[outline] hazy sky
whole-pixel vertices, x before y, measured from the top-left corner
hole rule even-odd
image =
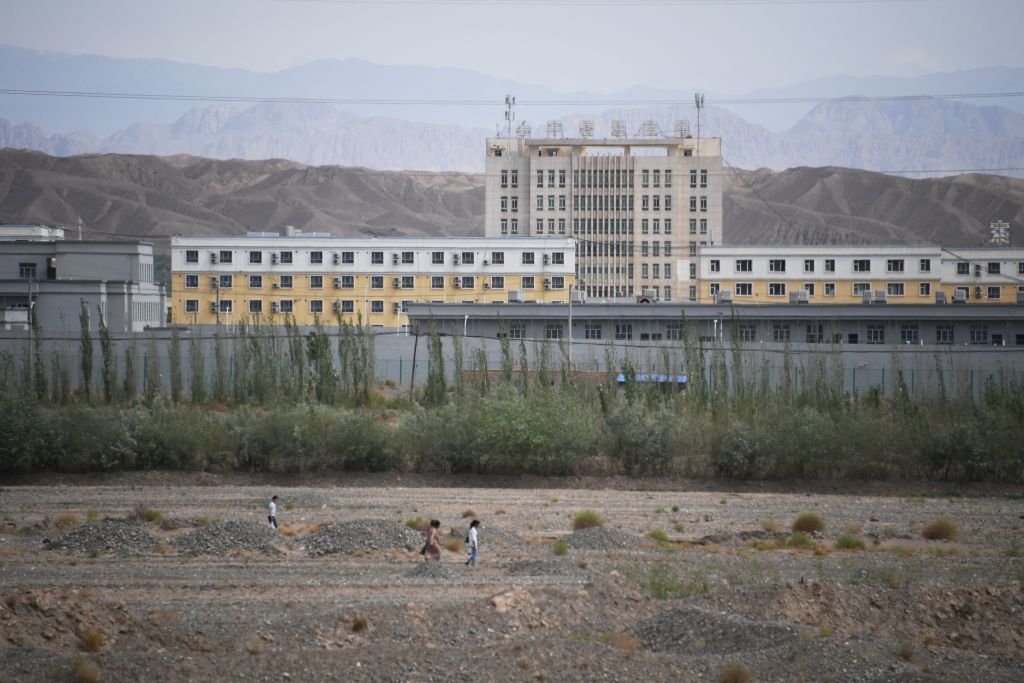
[[[271,72],[321,58],[358,58],[381,64],[414,64],[472,69],[493,76],[546,85],[559,90],[606,92],[637,84],[674,88],[695,86],[726,95],[838,74],[909,76],[995,65],[1024,67],[1024,0],[535,0],[403,0],[0,0],[0,43],[60,52],[153,58]]]

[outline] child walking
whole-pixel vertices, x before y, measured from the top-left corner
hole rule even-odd
[[[479,520],[474,519],[470,524],[468,539],[469,558],[465,564],[469,566],[475,566],[477,562],[479,537],[478,536],[478,528],[480,524]]]
[[[278,529],[278,523],[276,515],[278,496],[274,495],[271,499],[268,506],[268,523],[272,529]]]

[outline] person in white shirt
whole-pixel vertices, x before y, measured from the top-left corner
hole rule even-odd
[[[470,523],[469,533],[467,540],[468,543],[469,557],[465,564],[471,566],[475,566],[477,562],[479,537],[478,536],[478,529],[480,524],[479,520],[475,519]]]
[[[276,516],[278,495],[273,495],[268,506],[268,523],[272,529],[278,529],[278,522]]]

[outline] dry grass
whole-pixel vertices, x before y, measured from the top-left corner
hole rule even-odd
[[[78,516],[74,513],[67,512],[65,513],[61,513],[55,516],[52,523],[55,528],[63,532],[67,532],[75,528],[78,524]]]
[[[912,646],[908,643],[905,642],[900,644],[897,653],[900,658],[908,662],[913,662],[915,654]]]
[[[792,524],[792,531],[796,532],[811,533],[813,532],[820,533],[824,531],[826,527],[825,521],[821,515],[812,511],[803,511],[797,515]]]
[[[106,640],[104,633],[99,629],[91,627],[86,627],[82,629],[80,637],[80,648],[89,652],[98,652],[104,647]]]
[[[601,514],[593,510],[588,509],[577,512],[573,519],[572,529],[577,530],[604,526],[605,520]]]
[[[153,553],[161,555],[169,555],[176,554],[175,549],[170,545],[166,543],[161,542],[156,544],[153,549]]]
[[[94,662],[76,657],[72,662],[71,667],[75,683],[100,683],[101,679],[101,671],[98,665]]]
[[[477,516],[476,512],[472,509],[465,509],[461,514],[462,519],[470,518],[474,518]]]
[[[426,532],[430,522],[418,516],[406,520],[404,524],[408,527],[421,532]]]
[[[634,637],[630,635],[616,632],[609,632],[607,633],[602,633],[599,639],[602,643],[615,647],[622,650],[629,655],[636,654],[640,649],[639,641]]]
[[[959,533],[957,526],[952,520],[947,517],[941,517],[928,523],[922,528],[921,533],[924,538],[930,540],[954,540],[958,537]]]
[[[351,626],[353,632],[361,632],[366,630],[369,626],[368,618],[364,615],[360,614],[353,617],[352,628]]]
[[[773,533],[778,533],[782,527],[781,522],[774,519],[769,518],[761,521],[761,526],[763,530]]]
[[[749,683],[754,680],[753,673],[748,667],[737,661],[731,661],[724,664],[721,670],[721,679],[722,683]]]
[[[458,552],[462,550],[463,543],[464,542],[460,539],[451,538],[444,541],[443,546],[446,549],[451,552]]]
[[[552,553],[557,556],[563,556],[568,554],[569,550],[569,546],[567,542],[563,539],[557,539],[552,545]]]

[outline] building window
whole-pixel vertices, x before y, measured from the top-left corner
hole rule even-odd
[[[697,212],[697,197],[692,195],[689,199],[689,209],[691,213]]]
[[[199,275],[191,274],[193,275],[185,275],[185,288],[198,288],[199,284]]]
[[[602,326],[598,323],[588,322],[584,324],[584,329],[585,339],[590,340],[598,340],[602,339]]]
[[[814,283],[804,283],[803,288],[809,298],[815,295],[815,287]]]
[[[697,287],[691,284],[688,288],[688,300],[691,302],[695,302],[697,298]]]
[[[987,267],[987,271],[989,275],[997,275],[1001,273],[1001,266],[1000,262],[988,262]]]
[[[518,197],[516,196],[511,197],[510,208],[511,212],[515,213],[518,212]]]
[[[490,260],[491,263],[497,265],[503,265],[505,262],[504,256],[504,252],[492,252]]]
[[[293,251],[282,251],[279,255],[279,260],[281,264],[293,264]]]
[[[198,313],[199,309],[199,299],[189,299],[185,301],[185,313]]]
[[[866,328],[866,344],[885,344],[885,324],[868,324]]]
[[[666,257],[672,256],[671,255],[672,248],[671,250],[672,243],[667,240],[663,242],[663,252]]]
[[[518,188],[518,170],[514,168],[511,172],[511,180],[510,184],[512,188]]]
[[[989,343],[988,325],[984,323],[975,323],[970,325],[969,344],[974,345],[985,345]]]
[[[641,219],[641,234],[645,235],[649,234],[649,219]]]
[[[672,195],[664,195],[664,207],[665,211],[672,211],[672,201],[671,203]]]
[[[461,260],[462,264],[466,265],[470,265],[474,264],[475,260],[475,253],[470,251],[465,252],[461,252]]]
[[[279,301],[279,308],[280,312],[285,313],[292,313],[294,310],[294,304],[293,300],[286,300],[288,299]]]
[[[384,285],[384,276],[371,276],[371,282],[370,287],[373,289],[383,289]]]
[[[735,283],[735,290],[736,296],[748,297],[753,295],[752,283]]]
[[[562,323],[545,323],[545,339],[561,339],[563,336],[563,327]]]
[[[1001,299],[1001,286],[988,286],[987,291],[987,298],[991,300],[992,299]]]
[[[700,219],[700,234],[708,234],[708,223],[707,219]]]
[[[536,188],[543,188],[543,170],[539,168],[536,172]]]
[[[649,257],[649,243],[646,239],[641,242],[641,257]]]
[[[633,337],[633,328],[631,323],[616,323],[615,328],[615,340],[631,340]]]
[[[559,234],[565,234],[566,230],[566,218],[558,218],[558,230]]]
[[[887,283],[886,287],[886,291],[888,296],[905,296],[905,288],[904,283]]]
[[[666,339],[674,341],[679,341],[683,339],[684,335],[683,323],[679,322],[669,322],[666,327]]]
[[[649,276],[649,266],[646,262],[641,265],[641,275],[642,279],[647,279]]]
[[[313,299],[309,301],[310,307],[310,313],[318,314],[323,312],[323,300],[319,299]]]
[[[668,235],[672,234],[672,223],[671,219],[666,218],[664,221],[664,235]]]
[[[649,187],[650,183],[650,170],[644,169],[641,173],[642,180],[641,185],[644,189],[645,188]]]
[[[535,276],[523,276],[521,280],[521,289],[535,289]]]
[[[931,296],[931,284],[927,282],[919,283],[919,296],[926,297]]]
[[[737,259],[735,262],[735,272],[752,272],[752,259]]]
[[[926,258],[922,258],[919,262],[919,272],[931,272],[931,260]]]
[[[824,264],[824,272],[835,272],[835,259],[825,259]]]
[[[916,324],[902,324],[900,330],[900,342],[906,344],[916,344],[920,341],[919,326]]]
[[[518,234],[519,229],[518,228],[518,219],[514,218],[511,221],[511,234]]]
[[[262,264],[262,255],[263,255],[261,251],[250,251],[249,254],[249,263],[253,265],[257,265]]]
[[[954,340],[953,328],[953,324],[938,324],[936,327],[936,344],[953,344]]]
[[[508,329],[508,337],[511,339],[526,339],[525,328],[525,323],[518,321],[514,321],[509,324]]]
[[[535,265],[535,252],[523,252],[521,260],[523,265]]]
[[[382,314],[384,311],[384,304],[383,300],[372,300],[371,303],[371,313],[376,314]]]
[[[756,324],[751,322],[741,322],[737,324],[737,339],[741,342],[752,342],[756,340]]]
[[[444,276],[431,276],[431,289],[444,289],[445,286],[444,281]]]
[[[660,264],[654,263],[656,264],[652,264],[652,276],[655,280],[660,278]]]
[[[435,251],[431,253],[431,263],[434,265],[443,265],[445,262],[445,252],[441,251]]]
[[[690,169],[690,180],[689,184],[690,188],[697,188],[697,169]]]
[[[773,323],[772,329],[774,342],[790,342],[790,325],[785,323]]]
[[[689,270],[689,279],[696,279],[696,264],[691,263],[688,264]]]
[[[401,254],[401,264],[414,264],[414,251],[403,251]]]
[[[887,259],[887,272],[904,272],[904,259]]]
[[[503,276],[492,276],[490,284],[491,289],[502,290],[505,286],[505,281]]]
[[[508,185],[508,169],[502,169],[500,173],[500,186],[505,189]]]
[[[500,212],[507,212],[508,208],[508,196],[501,196],[499,204],[500,204]]]
[[[853,272],[870,272],[870,259],[855,259],[853,262]]]
[[[345,289],[349,289],[354,288],[354,275],[342,275],[341,278],[341,287]]]
[[[564,257],[564,252],[553,252],[551,256],[552,263],[558,265],[564,265],[565,262]]]
[[[721,290],[720,283],[710,283],[709,290],[709,294],[712,298],[717,297]]]
[[[565,285],[565,281],[564,276],[555,276],[551,278],[551,285],[552,289],[559,290],[564,289]]]
[[[314,265],[319,265],[323,263],[323,251],[310,251],[310,263]]]
[[[836,286],[834,282],[828,282],[824,284],[824,297],[834,297],[836,294]]]
[[[697,234],[697,219],[689,219],[689,232],[692,236]]]
[[[700,187],[703,188],[707,187],[707,183],[708,173],[707,169],[700,169]]]
[[[664,186],[669,189],[672,185],[672,170],[667,168],[664,172]]]
[[[688,244],[688,256],[693,257],[697,255],[697,244],[692,242]]]
[[[669,285],[665,285],[663,289],[663,294],[662,301],[668,302],[672,301],[672,287]],[[666,278],[668,275],[666,272]],[[667,271],[667,265],[666,268]]]
[[[219,301],[220,312],[229,314],[233,312],[233,301],[229,299],[223,299]]]
[[[354,300],[341,300],[341,313],[354,313]]]
[[[415,280],[414,276],[401,276],[401,288],[406,289],[415,289]]]
[[[502,235],[508,234],[508,219],[502,218],[500,221],[500,231]]]
[[[720,272],[720,259],[711,259],[709,263],[710,272],[716,273]]]
[[[555,183],[555,169],[548,169],[548,187],[554,187]]]
[[[815,263],[813,259],[804,259],[804,272],[812,273],[815,269]]]
[[[199,254],[198,250],[185,250],[185,263],[199,263]]]
[[[466,289],[475,289],[475,276],[461,276],[461,288]]]
[[[371,259],[370,261],[372,265],[384,265],[384,251],[371,251]]]
[[[785,296],[786,292],[786,283],[769,283],[768,292],[769,296]]]
[[[550,211],[554,211],[555,209],[555,195],[548,195],[548,210]]]
[[[665,279],[671,279],[671,263],[665,263],[663,269],[663,274]]]
[[[786,272],[786,263],[784,259],[769,259],[769,272]]]
[[[219,253],[219,262],[226,264],[231,264],[233,261],[233,252],[229,250],[221,250]]]
[[[219,278],[219,287],[222,289],[229,289],[233,287],[233,275],[220,275]]]
[[[870,292],[870,283],[866,282],[860,282],[852,284],[852,295],[856,297],[863,296],[865,293]]]
[[[707,196],[700,196],[700,212],[707,212],[708,208],[708,203]]]
[[[969,262],[963,261],[959,261],[956,265],[956,275],[970,275],[970,266]]]
[[[566,171],[560,169],[558,172],[558,187],[562,188],[566,188]]]
[[[279,283],[280,288],[285,289],[291,289],[293,286],[293,276],[289,275],[281,275]]]
[[[323,276],[319,275],[313,275],[309,277],[309,285],[311,289],[323,289]]]

